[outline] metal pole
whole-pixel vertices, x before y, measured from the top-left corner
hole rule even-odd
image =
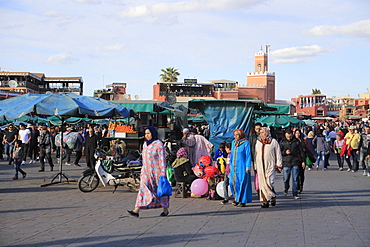
[[[62,122],[61,129],[61,146],[60,151],[59,168],[59,182],[62,183],[62,178],[63,174],[62,169],[62,164],[63,160],[62,162],[63,150],[63,126],[64,124],[63,117],[61,117]]]

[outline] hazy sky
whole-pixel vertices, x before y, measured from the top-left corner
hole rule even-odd
[[[163,68],[176,67],[180,73],[179,82],[186,78],[196,78],[200,81],[223,79],[234,80],[245,85],[247,72],[253,71],[254,55],[263,45],[270,44],[270,60],[269,71],[275,72],[277,99],[289,99],[300,94],[310,94],[312,88],[318,88],[328,96],[341,96],[350,95],[356,97],[370,88],[369,72],[370,68],[370,0],[362,0],[189,0],[185,1],[171,0],[63,0],[20,0],[16,1],[0,0],[0,67],[2,71],[31,72],[45,73],[46,76],[83,76],[85,95],[92,95],[94,89],[100,89],[114,81],[123,81],[127,83],[128,93],[146,99],[152,99],[152,88]]]

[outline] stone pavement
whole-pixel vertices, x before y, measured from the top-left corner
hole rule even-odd
[[[44,178],[55,173],[53,172],[38,173],[38,164],[22,166],[28,174],[26,179],[12,180],[13,168],[0,161],[0,185],[1,203],[0,246],[172,246],[320,246],[370,246],[370,178],[362,176],[362,172],[352,173],[337,171],[334,160],[328,171],[306,171],[305,187],[300,200],[294,200],[291,195],[283,196],[282,174],[278,174],[276,188],[279,194],[276,208],[262,209],[255,195],[252,203],[245,208],[238,208],[229,204],[221,206],[220,201],[207,201],[202,198],[170,198],[170,217],[159,217],[161,210],[142,210],[139,219],[126,216],[126,209],[132,209],[137,195],[121,187],[112,195],[113,187],[101,187],[90,193],[82,193],[78,190],[75,182],[54,185],[47,187],[40,187]],[[79,177],[85,167],[64,166],[65,172],[75,178]]]

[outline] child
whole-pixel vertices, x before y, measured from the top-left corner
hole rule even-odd
[[[22,142],[21,140],[17,140],[15,143],[15,147],[12,154],[12,157],[14,161],[15,176],[11,179],[13,180],[17,180],[18,178],[18,172],[20,172],[23,176],[23,178],[26,178],[27,173],[23,171],[20,167],[22,162],[23,153],[24,151],[22,147],[21,148]]]
[[[226,158],[227,156],[227,154],[225,150],[225,146],[226,142],[224,141],[225,142],[221,142],[219,146],[219,148],[216,152],[214,156],[214,161],[217,161],[218,158]]]
[[[225,151],[227,155],[226,162],[226,167],[224,175],[224,199],[221,203],[221,204],[225,204],[228,203],[229,199],[228,191],[229,189],[229,183],[230,165],[230,161],[231,147],[231,143],[226,143],[225,146]]]

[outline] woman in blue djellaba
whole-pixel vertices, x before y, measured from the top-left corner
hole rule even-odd
[[[246,136],[244,131],[240,129],[236,129],[234,132],[234,136],[235,140],[232,142],[231,154],[230,159],[230,183],[231,191],[235,199],[234,198],[233,206],[245,207],[247,202],[248,203],[252,202],[251,171],[251,151],[249,142],[246,140]]]

